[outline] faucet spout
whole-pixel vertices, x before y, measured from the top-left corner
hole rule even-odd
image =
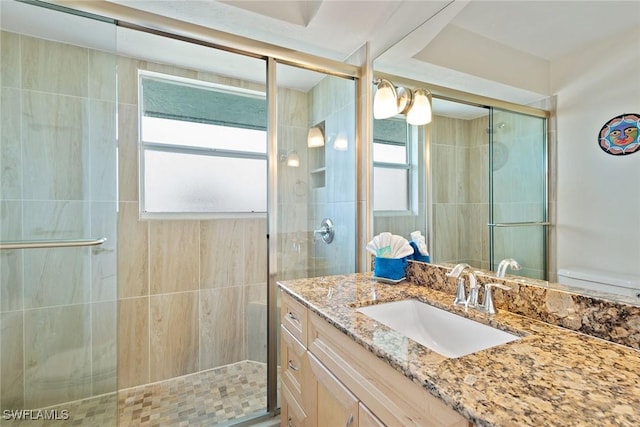
[[[496,275],[497,278],[504,278],[506,273],[507,268],[509,268],[509,267],[513,270],[520,270],[521,268],[520,264],[514,259],[512,258],[506,258],[508,259],[503,259],[500,263],[497,270]]]
[[[475,274],[471,266],[466,263],[458,263],[447,275],[447,277],[451,277],[457,279],[457,287],[456,296],[454,300],[454,304],[459,305],[464,305],[466,310],[467,307],[475,307],[478,303],[478,292],[479,288]],[[465,271],[469,281],[469,295],[467,298],[464,282],[463,274]]]
[[[448,277],[459,278],[463,271],[468,268],[470,269],[471,267],[469,264],[465,263],[459,263],[448,273],[445,275]]]

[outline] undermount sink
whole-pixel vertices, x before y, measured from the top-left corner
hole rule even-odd
[[[358,311],[438,353],[449,358],[459,357],[519,339],[520,337],[495,328],[412,299],[374,305],[358,308]]]

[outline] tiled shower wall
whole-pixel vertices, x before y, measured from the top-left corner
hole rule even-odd
[[[118,386],[122,388],[158,381],[248,359],[266,362],[266,309],[267,247],[265,218],[237,218],[206,220],[139,220],[138,215],[138,141],[137,70],[141,69],[224,84],[238,84],[238,80],[160,64],[120,57],[118,61],[119,165],[119,193],[120,205],[118,233],[118,287]],[[241,85],[249,89],[264,90],[263,86],[246,82]]]
[[[330,76],[326,76],[310,91],[308,99],[308,117],[309,127],[324,121],[325,129],[325,146],[308,149],[312,168],[324,167],[324,185],[313,185],[314,181],[312,175],[306,179],[310,184],[309,192],[312,212],[309,218],[308,230],[318,229],[324,217],[332,219],[335,225],[335,236],[332,244],[327,244],[320,240],[314,240],[312,231],[310,235],[310,273],[307,277],[335,274],[342,274],[355,271],[356,206],[355,141],[355,84],[353,80]],[[336,140],[340,140],[344,149],[337,149],[335,145]]]
[[[0,253],[0,283],[1,361],[0,402],[2,409],[38,408],[116,390],[116,222],[115,55],[6,32],[1,32],[1,112],[0,240],[45,240],[107,237],[107,243],[93,248],[68,248],[5,250]]]
[[[481,268],[489,269],[488,202],[489,193],[488,180],[488,147],[489,139],[486,130],[489,125],[487,116],[471,120],[465,120],[439,116],[435,116],[431,125],[432,183],[432,200],[434,220],[434,253],[432,258],[434,262],[466,263]]]
[[[278,279],[291,279],[309,276],[309,248],[311,244],[308,228],[309,192],[308,172],[311,166],[307,155],[308,109],[307,92],[279,87],[278,92],[278,137],[279,155],[295,150],[300,159],[300,167],[288,167],[284,161],[278,162],[278,214],[278,248],[277,255]]]

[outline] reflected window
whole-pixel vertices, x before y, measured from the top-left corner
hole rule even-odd
[[[390,212],[405,212],[411,210],[410,201],[410,180],[411,170],[409,145],[407,144],[408,138],[408,126],[404,119],[391,118],[383,120],[374,120],[373,149],[373,209],[379,213]]]
[[[267,142],[266,125],[267,109],[265,93],[154,73],[139,71],[140,90],[141,204],[142,215],[176,213],[187,214],[267,212]]]

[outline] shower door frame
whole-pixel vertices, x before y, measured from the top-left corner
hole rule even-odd
[[[277,167],[279,162],[277,148],[277,90],[275,68],[276,62],[340,77],[354,79],[358,85],[361,72],[361,67],[279,47],[262,42],[138,10],[100,0],[90,2],[82,1],[52,1],[81,12],[104,16],[114,20],[118,26],[243,55],[266,60],[267,64],[268,142],[268,183],[267,241],[268,245],[267,256],[268,269],[267,290],[267,414],[234,425],[250,425],[258,421],[269,418],[280,413],[277,404],[277,352],[279,345],[277,334],[279,326],[279,314],[277,304],[276,273],[277,233],[277,209],[272,211],[277,203]],[[358,113],[356,119],[356,129],[360,128],[359,124],[362,119]],[[356,145],[360,146],[358,134],[356,134]]]
[[[496,111],[542,119],[544,120],[543,131],[541,132],[542,142],[541,140],[543,161],[542,162],[544,169],[540,171],[543,181],[543,194],[542,219],[534,221],[512,222],[502,222],[496,223],[495,219],[494,204],[495,192],[493,166],[495,160],[494,156],[495,132],[489,132],[489,166],[488,170],[489,176],[489,222],[487,225],[489,228],[489,259],[490,267],[493,271],[501,260],[496,259],[495,234],[497,228],[543,227],[544,231],[542,237],[542,269],[543,275],[542,280],[548,280],[549,270],[549,243],[550,239],[549,232],[550,225],[549,218],[549,154],[548,121],[548,117],[541,117],[502,108],[489,107],[489,129],[495,129],[495,122],[494,115]]]

